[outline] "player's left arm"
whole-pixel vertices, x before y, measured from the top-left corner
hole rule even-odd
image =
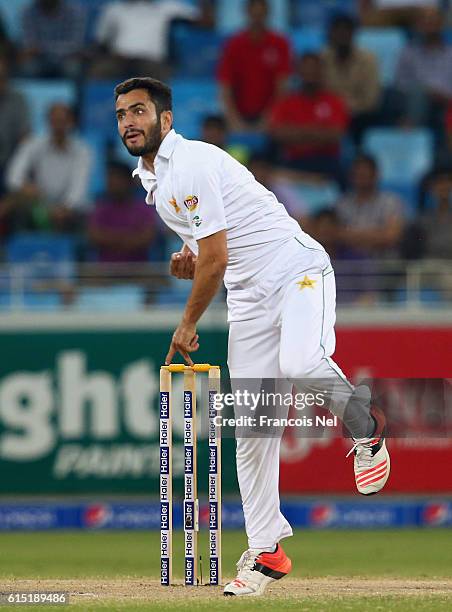
[[[198,240],[198,254],[191,293],[185,308],[181,323],[174,333],[170,347],[165,363],[169,364],[176,352],[180,353],[189,366],[193,364],[189,354],[199,348],[198,338],[196,327],[198,321],[216,294],[222,282],[226,268],[228,258],[226,236],[226,230],[222,230],[211,235]]]

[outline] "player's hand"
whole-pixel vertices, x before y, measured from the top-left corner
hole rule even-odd
[[[181,323],[174,333],[168,354],[167,355],[165,361],[165,365],[171,364],[173,358],[177,351],[180,353],[188,365],[193,365],[193,362],[188,353],[198,350],[199,346],[198,341],[199,337],[196,333],[196,325],[192,324]]]
[[[170,264],[170,273],[177,278],[182,279],[194,279],[194,276],[197,258],[191,250],[187,250],[172,254]]]

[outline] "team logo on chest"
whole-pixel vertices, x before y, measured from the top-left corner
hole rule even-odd
[[[190,213],[191,212],[195,211],[197,207],[199,201],[197,196],[193,195],[189,195],[184,201],[184,204]]]
[[[169,202],[173,207],[175,209],[176,213],[178,213],[182,210],[181,209],[177,203],[175,199],[176,198],[173,198],[169,200]]]

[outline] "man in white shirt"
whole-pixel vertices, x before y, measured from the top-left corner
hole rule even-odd
[[[171,269],[174,276],[194,279],[180,324],[174,333],[166,361],[170,363],[177,351],[192,365],[190,353],[199,347],[196,325],[216,293],[223,279],[228,291],[228,318],[230,325],[228,363],[233,389],[239,389],[243,379],[258,391],[264,378],[273,381],[278,393],[290,394],[293,384],[325,394],[326,405],[335,415],[340,417],[354,438],[355,473],[358,490],[364,494],[375,493],[383,487],[389,475],[389,459],[384,440],[385,415],[375,407],[369,408],[369,397],[363,397],[363,389],[354,389],[331,358],[334,351],[335,290],[334,275],[328,256],[322,246],[301,230],[272,193],[256,181],[248,170],[224,151],[210,144],[185,139],[173,130],[171,90],[165,84],[150,78],[134,78],[115,87],[116,111],[119,133],[130,154],[141,157],[136,170],[147,192],[146,203],[154,206],[166,224],[178,234],[184,244],[181,251],[172,256]],[[288,574],[292,566],[279,541],[293,534],[290,525],[280,511],[278,486],[280,437],[283,427],[276,431],[268,430],[259,435],[255,430],[237,437],[237,469],[249,547],[240,558],[237,579],[225,586],[224,595],[261,595],[269,583]],[[288,407],[278,406],[278,418],[287,417]]]
[[[6,185],[9,192],[7,199],[11,207],[12,223],[19,229],[27,228],[44,230],[51,229],[62,231],[69,231],[77,228],[89,205],[88,191],[92,158],[91,151],[87,144],[73,133],[75,122],[73,110],[64,103],[54,103],[49,109],[48,114],[49,134],[31,136],[21,143],[12,158],[6,172]]]
[[[170,23],[176,19],[187,20],[204,25],[208,20],[206,7],[202,11],[182,0],[117,0],[107,4],[100,15],[95,35],[101,53],[93,63],[91,69],[92,76],[103,78],[120,76],[134,70],[136,74],[152,74],[161,78],[168,73],[167,61],[168,57]]]

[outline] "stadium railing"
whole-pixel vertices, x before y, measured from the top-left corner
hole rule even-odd
[[[168,263],[123,263],[119,264],[93,263],[78,264],[68,272],[66,266],[52,267],[36,262],[5,265],[0,268],[0,313],[27,311],[132,312],[150,309],[155,306],[183,306],[191,289],[191,282],[176,279],[168,275]],[[411,261],[389,260],[336,261],[335,266],[338,306],[417,308],[450,308],[452,301],[452,268],[450,260],[427,260]],[[225,293],[221,290],[215,300],[216,305],[224,304]]]

